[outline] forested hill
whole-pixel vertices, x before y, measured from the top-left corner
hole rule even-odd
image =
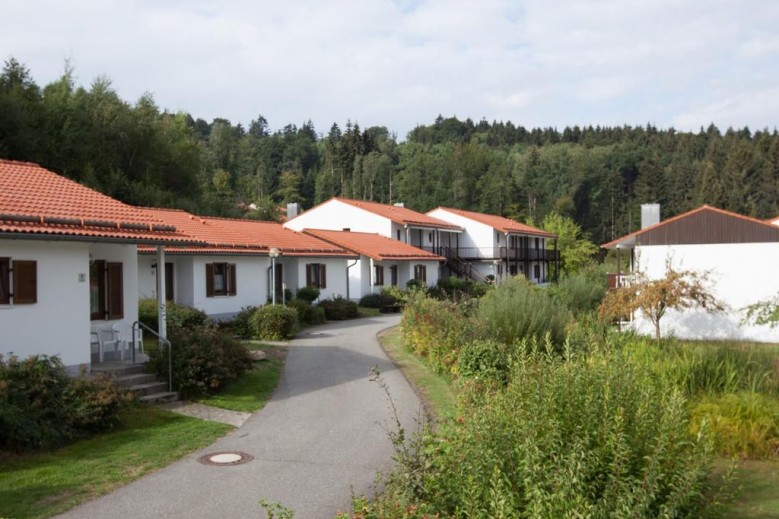
[[[162,112],[149,94],[132,103],[120,98],[107,79],[99,78],[88,87],[76,85],[71,71],[46,86],[37,85],[28,69],[11,58],[0,73],[0,157],[35,162],[131,204],[180,207],[194,213],[268,218],[277,216],[276,206],[300,201],[305,209],[334,195],[385,202],[404,202],[406,206],[423,212],[440,205],[476,210],[539,223],[551,210],[574,218],[597,244],[638,228],[641,202],[660,202],[663,219],[705,203],[762,219],[779,214],[779,137],[776,131],[720,130],[713,125],[694,134],[647,127],[586,127],[529,129],[509,123],[438,118],[431,124],[414,129],[402,143],[384,127],[360,128],[357,123],[335,124],[321,134],[308,122],[273,130],[261,115],[245,127],[220,118],[209,122],[181,113]],[[261,210],[247,213],[242,209],[254,202]]]

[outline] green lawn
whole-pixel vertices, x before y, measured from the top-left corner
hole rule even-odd
[[[726,507],[723,517],[736,517],[746,519],[766,519],[779,517],[779,460],[772,460],[768,461],[743,461],[736,470],[736,483],[740,486],[740,490],[736,495],[734,502]]]
[[[85,440],[49,453],[22,455],[0,454],[0,517],[19,519],[26,518],[45,518],[62,512],[78,504],[107,493],[158,468],[164,467],[191,452],[208,445],[231,430],[231,426],[187,417],[150,406],[136,406],[124,413],[124,426],[120,429]]]

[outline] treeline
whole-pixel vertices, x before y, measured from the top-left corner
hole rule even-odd
[[[306,208],[336,195],[382,202],[401,202],[421,212],[442,205],[494,213],[538,223],[551,211],[574,218],[596,243],[606,241],[638,228],[641,202],[661,203],[663,219],[706,203],[759,218],[779,215],[779,137],[776,130],[728,129],[723,133],[713,125],[694,133],[647,127],[606,127],[526,128],[510,123],[438,117],[433,124],[414,128],[402,143],[384,127],[360,128],[358,123],[333,124],[326,133],[318,133],[310,121],[273,130],[261,114],[246,127],[221,118],[208,122],[185,113],[173,114],[160,109],[148,93],[132,104],[120,98],[107,78],[98,78],[87,88],[75,84],[73,71],[67,68],[61,78],[41,88],[26,67],[11,58],[0,73],[0,157],[35,162],[132,204],[179,207],[195,213],[276,219],[279,205],[298,201]]]

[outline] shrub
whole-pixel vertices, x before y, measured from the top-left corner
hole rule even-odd
[[[773,458],[779,454],[779,401],[772,397],[749,391],[719,395],[705,395],[692,409],[691,431],[696,434],[702,429],[704,422],[713,435],[717,452],[724,456],[736,456],[752,458]]]
[[[383,292],[378,294],[369,294],[360,298],[359,306],[370,308],[381,308],[385,306],[391,306],[397,304],[397,300],[394,296]]]
[[[50,449],[93,433],[111,428],[118,422],[120,410],[127,401],[126,396],[106,378],[89,379],[84,373],[78,377],[70,377],[59,357],[33,356],[21,361],[12,355],[6,362],[0,355],[0,447],[19,450],[32,449]]]
[[[508,345],[524,339],[534,338],[540,341],[548,334],[554,344],[560,346],[565,338],[565,329],[569,319],[568,312],[561,306],[553,301],[545,290],[533,286],[523,278],[513,277],[500,284],[496,289],[490,291],[479,301],[478,318],[486,324],[490,336]]]
[[[606,293],[606,275],[602,268],[588,267],[574,274],[563,276],[556,285],[550,287],[549,291],[553,298],[575,315],[587,314],[596,312]]]
[[[475,281],[471,279],[461,279],[454,276],[446,278],[440,278],[437,283],[436,287],[431,287],[428,292],[432,297],[440,299],[446,298],[456,300],[466,297],[479,298],[486,294],[493,285]]]
[[[288,303],[289,307],[294,308],[297,312],[299,322],[308,325],[313,325],[322,324],[326,321],[325,312],[323,308],[317,306],[313,306],[304,300],[300,299],[296,299]]]
[[[359,317],[358,308],[357,303],[346,299],[340,296],[337,296],[331,299],[327,299],[319,302],[317,305],[324,309],[325,315],[327,320],[345,320]]]
[[[406,285],[407,289],[411,291],[418,290],[425,290],[428,288],[426,282],[419,279],[412,279],[407,281]]]
[[[296,298],[311,304],[320,297],[320,290],[315,287],[306,287],[308,286],[297,289]]]
[[[245,371],[252,368],[252,361],[248,351],[241,343],[209,324],[189,328],[175,327],[169,331],[168,338],[172,345],[173,385],[185,398],[219,391],[230,381],[235,379]],[[168,346],[149,351],[149,367],[161,377],[167,379],[168,373]]]
[[[298,315],[296,309],[280,305],[265,305],[254,312],[250,319],[251,326],[253,330],[252,336],[259,339],[274,340],[286,340],[294,331],[298,321]]]
[[[250,319],[253,314],[259,307],[257,306],[248,306],[240,308],[242,309],[234,318],[231,324],[233,333],[240,337],[248,338],[252,336],[253,332],[251,326]]]
[[[188,306],[168,301],[166,304],[168,329],[175,327],[195,327],[204,325],[209,322],[208,316],[203,312]],[[159,328],[157,301],[153,299],[143,299],[139,301],[139,321],[157,332]]]
[[[502,384],[507,383],[509,366],[509,355],[506,344],[488,340],[478,340],[465,345],[460,351],[458,363],[460,377],[475,378],[498,382]]]

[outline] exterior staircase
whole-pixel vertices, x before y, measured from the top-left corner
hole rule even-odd
[[[116,384],[120,387],[135,394],[140,402],[155,404],[178,401],[178,393],[168,391],[168,382],[160,382],[156,375],[147,373],[144,364],[105,363],[104,365],[92,366],[93,373],[103,373],[113,378]]]
[[[446,258],[446,264],[450,269],[452,271],[458,274],[459,276],[485,283],[490,281],[469,263],[461,259],[456,252],[447,247],[444,250],[444,254]]]

